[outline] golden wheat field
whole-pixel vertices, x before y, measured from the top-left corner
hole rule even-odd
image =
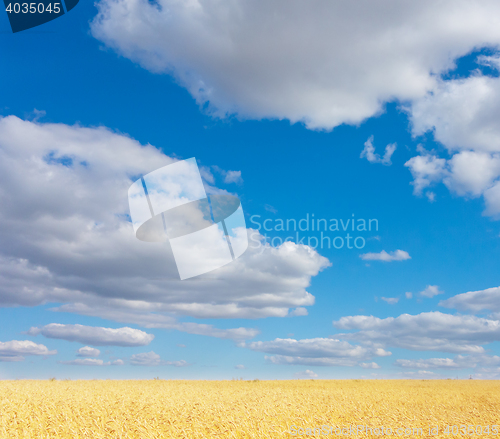
[[[268,438],[352,436],[365,437],[390,436],[389,427],[394,437],[437,437],[441,438],[496,437],[494,425],[500,424],[500,381],[370,380],[218,381],[176,381],[162,380],[140,381],[27,381],[0,381],[0,439],[35,438],[135,438],[140,439],[167,438]],[[371,432],[361,431],[361,426],[372,428]]]

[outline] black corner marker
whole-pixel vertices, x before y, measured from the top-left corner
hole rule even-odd
[[[78,4],[79,0],[38,0],[34,1],[12,0],[4,0],[5,9],[8,15],[11,28],[14,33],[29,29],[40,25],[55,19],[63,15],[72,9]]]

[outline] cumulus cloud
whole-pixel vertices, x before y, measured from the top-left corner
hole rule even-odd
[[[437,295],[442,294],[443,294],[443,290],[442,292],[437,285],[427,285],[425,289],[419,293],[422,296],[427,298],[431,298]]]
[[[436,140],[444,145],[452,156],[444,158],[430,152],[413,157],[406,164],[413,176],[414,193],[435,202],[436,194],[429,189],[440,181],[459,196],[484,198],[486,215],[500,218],[500,131],[496,122],[500,114],[500,78],[483,75],[477,71],[467,78],[443,80],[440,75],[454,68],[456,59],[482,47],[499,47],[500,29],[489,17],[500,14],[500,5],[493,0],[455,2],[448,0],[438,3],[428,0],[413,3],[373,2],[365,0],[360,4],[322,1],[311,4],[298,1],[265,3],[239,0],[223,6],[217,1],[182,3],[172,0],[161,0],[153,4],[144,0],[101,0],[98,4],[99,13],[91,25],[94,36],[119,53],[153,72],[170,74],[191,93],[199,105],[218,118],[234,114],[242,118],[273,118],[304,122],[311,129],[330,129],[343,123],[356,124],[383,111],[386,101],[406,102],[414,136],[432,131]],[[383,157],[377,154],[370,137],[361,155],[374,163],[389,164],[396,145],[388,145]],[[500,55],[478,57],[478,63],[500,70]]]
[[[438,312],[428,312],[415,315],[403,314],[397,317],[390,317],[383,319],[371,316],[346,316],[332,323],[337,329],[356,330],[357,332],[337,334],[338,338],[355,341],[368,346],[395,347],[418,351],[438,351],[454,353],[461,353],[480,354],[484,352],[482,345],[488,344],[500,340],[500,321],[470,316],[451,315]]]
[[[299,379],[313,379],[318,378],[318,374],[317,374],[311,370],[307,369],[307,370],[295,373],[294,376],[294,378]]]
[[[50,350],[45,346],[41,344],[37,344],[28,340],[18,341],[20,340],[11,340],[13,341],[0,342],[0,361],[9,362],[13,362],[24,361],[24,356],[44,356],[57,354],[57,350]]]
[[[363,151],[361,153],[360,158],[366,158],[371,163],[380,163],[384,165],[392,165],[391,159],[392,155],[396,149],[397,146],[396,143],[388,144],[385,149],[385,153],[383,157],[380,157],[380,155],[375,153],[375,148],[373,145],[373,135],[365,142]]]
[[[82,357],[98,357],[100,354],[100,350],[98,349],[87,346],[86,346],[77,350],[77,356]]]
[[[126,327],[116,329],[110,328],[85,326],[77,324],[73,325],[69,324],[59,324],[53,323],[40,328],[32,327],[27,333],[34,336],[41,334],[46,338],[60,339],[73,342],[77,342],[94,346],[120,346],[124,347],[143,346],[150,344],[154,337],[153,335],[137,329]]]
[[[401,261],[411,259],[411,258],[408,252],[401,250],[397,250],[389,253],[383,250],[379,253],[371,253],[361,254],[360,257],[363,260],[371,260],[387,262],[397,261]]]
[[[145,353],[135,354],[130,357],[130,364],[138,366],[154,366],[169,365],[177,367],[184,367],[190,365],[185,360],[173,361],[166,361],[161,359],[160,355],[157,354],[153,351],[149,351],[151,352]]]
[[[235,366],[235,369],[241,370],[245,369],[245,366],[241,364],[239,364]]]
[[[428,131],[432,130],[436,140],[443,144],[451,152],[467,151],[488,152],[500,152],[500,129],[496,122],[500,107],[498,96],[500,92],[500,79],[496,77],[486,76],[477,72],[468,77],[451,80],[439,80],[432,91],[413,103],[410,112],[413,135],[421,135]],[[500,59],[498,55],[494,59]]]
[[[409,168],[414,179],[413,183],[415,195],[421,195],[424,189],[432,185],[433,183],[441,181],[446,174],[446,160],[442,159],[430,154],[425,155],[421,155],[413,157],[405,163],[405,166]]]
[[[453,308],[462,311],[470,311],[475,313],[486,310],[496,312],[500,312],[500,286],[478,291],[473,291],[460,294],[439,302],[439,305],[448,308]]]
[[[408,107],[413,133],[416,137],[432,130],[435,139],[444,145],[451,157],[445,159],[429,153],[411,158],[407,163],[414,177],[415,194],[420,194],[423,189],[436,182],[443,182],[453,194],[469,198],[483,197],[485,202],[485,214],[497,218],[500,214],[500,130],[497,121],[500,116],[500,78],[486,76],[477,71],[469,77],[451,80],[439,80],[431,93],[415,101]],[[486,62],[496,69],[500,66],[500,54],[492,57],[479,57],[480,62]]]
[[[317,1],[313,3],[296,0],[272,2],[241,0],[223,3],[214,0],[185,2],[162,0],[152,3],[145,0],[100,0],[97,4],[99,12],[91,26],[92,34],[106,45],[152,72],[170,74],[194,97],[199,105],[208,107],[209,112],[218,117],[235,114],[242,118],[272,118],[303,122],[310,128],[330,129],[343,123],[355,124],[382,111],[385,102],[395,100],[406,101],[420,98],[435,86],[440,73],[453,67],[453,60],[482,45],[497,46],[500,42],[500,30],[492,17],[500,15],[500,5],[493,0],[465,1],[373,2],[369,0],[358,2]]]
[[[412,292],[405,292],[405,295],[406,299],[412,299],[413,295]]]
[[[353,345],[347,342],[332,338],[320,338],[296,340],[294,339],[283,339],[277,338],[273,341],[260,341],[248,343],[244,346],[255,351],[263,352],[274,355],[265,357],[266,360],[274,364],[300,365],[319,366],[351,366],[356,365],[358,361],[362,360],[369,359],[375,356],[386,356],[392,354],[378,347],[366,347],[358,345]]]
[[[194,322],[179,322],[179,318],[186,316],[197,318],[239,318],[286,317],[291,309],[312,305],[315,298],[307,291],[312,277],[330,265],[328,260],[308,246],[286,243],[276,248],[260,243],[263,238],[254,230],[250,247],[242,257],[220,269],[188,281],[180,282],[172,252],[167,243],[144,243],[135,238],[128,216],[128,188],[136,177],[175,161],[150,145],[142,145],[125,135],[118,134],[104,127],[96,128],[29,122],[11,116],[0,118],[0,218],[3,225],[0,232],[0,306],[34,306],[49,302],[59,303],[57,310],[95,316],[146,327],[160,327],[223,338],[251,338],[259,332],[250,328],[229,328],[224,330]]]

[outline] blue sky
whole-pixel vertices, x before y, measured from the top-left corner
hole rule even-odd
[[[402,7],[385,3],[374,13],[342,9],[337,1],[314,6],[236,2],[222,11],[216,2],[191,3],[162,0],[155,4],[134,0],[82,2],[69,14],[34,29],[11,34],[6,14],[0,14],[2,66],[0,216],[4,225],[0,237],[0,378],[85,378],[286,379],[298,377],[327,378],[443,378],[454,377],[499,378],[500,294],[498,271],[500,244],[500,132],[499,26],[490,18],[498,15],[496,2],[470,2],[462,11],[449,2]],[[171,255],[135,239],[127,219],[127,186],[134,176],[155,170],[173,160],[195,157],[208,183],[240,197],[249,229],[257,221],[312,217],[347,221],[352,218],[378,219],[378,231],[359,232],[367,244],[361,249],[314,249],[296,243],[250,251],[228,266],[193,281],[179,281]],[[241,181],[224,182],[227,171],[241,171]],[[47,160],[48,154],[88,164],[65,166],[64,160]],[[87,346],[100,350],[87,357],[77,350]],[[268,239],[290,235],[273,229]],[[466,21],[471,13],[478,15],[476,24]],[[450,12],[453,18],[445,27],[441,23]],[[331,25],[337,21],[351,23],[346,27]],[[456,31],[468,23],[468,34]],[[397,145],[384,157],[386,145]],[[305,231],[305,239],[319,234]]]

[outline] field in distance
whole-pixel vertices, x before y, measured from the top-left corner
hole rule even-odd
[[[336,437],[340,436],[369,437],[383,436],[433,438],[500,438],[499,428],[500,420],[500,381],[450,380],[305,380],[283,381],[176,381],[162,380],[140,381],[0,381],[0,438],[11,439],[87,438],[98,439],[118,438],[129,439],[192,438],[251,438]]]

